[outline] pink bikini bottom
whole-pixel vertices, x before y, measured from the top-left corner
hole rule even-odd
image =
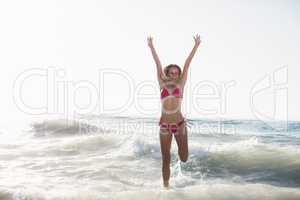
[[[183,124],[185,120],[184,118],[180,121],[176,123],[168,123],[162,122],[162,118],[161,117],[159,124],[160,128],[162,129],[166,129],[171,133],[176,133],[179,128],[181,124]]]

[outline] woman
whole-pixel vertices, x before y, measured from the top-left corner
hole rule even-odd
[[[188,158],[188,141],[186,123],[184,118],[181,112],[181,106],[183,94],[183,90],[187,79],[188,70],[192,59],[196,52],[198,47],[201,43],[200,36],[196,35],[194,38],[195,44],[190,54],[184,64],[182,74],[179,65],[171,64],[169,65],[162,70],[161,63],[155,49],[153,45],[153,40],[152,36],[148,37],[148,45],[151,49],[152,55],[155,61],[157,70],[157,76],[159,84],[161,91],[162,109],[162,113],[159,124],[160,126],[160,141],[162,157],[162,166],[163,182],[165,187],[169,187],[170,169],[170,163],[171,157],[170,153],[172,138],[173,133],[175,138],[178,146],[178,151],[179,157],[182,162],[186,162]]]

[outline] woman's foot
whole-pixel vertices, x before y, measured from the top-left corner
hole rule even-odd
[[[169,182],[167,181],[165,182],[164,183],[164,187],[168,189],[169,187]]]

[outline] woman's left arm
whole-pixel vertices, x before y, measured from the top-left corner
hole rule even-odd
[[[195,43],[193,48],[185,62],[184,65],[183,71],[181,77],[181,82],[184,87],[185,84],[187,79],[188,69],[193,58],[201,42],[200,37],[201,36],[197,34],[194,38]]]

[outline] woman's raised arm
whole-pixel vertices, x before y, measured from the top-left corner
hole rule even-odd
[[[188,71],[190,64],[201,42],[200,37],[201,36],[197,34],[194,38],[195,43],[193,48],[189,55],[184,64],[183,72],[181,78],[182,84],[184,85],[186,83]]]
[[[148,41],[148,46],[150,47],[153,58],[156,64],[157,72],[158,81],[161,83],[162,79],[162,76],[164,76],[163,69],[162,71],[162,66],[159,58],[153,44],[153,39],[150,35],[147,39]]]

